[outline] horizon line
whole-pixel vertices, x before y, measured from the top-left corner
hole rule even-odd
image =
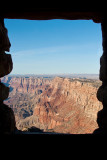
[[[52,75],[50,76],[55,75],[100,75],[97,73],[52,73],[38,74],[33,73],[29,74],[31,73],[25,74],[19,74],[15,73],[17,74],[13,73],[15,74],[10,74],[5,76],[10,76],[14,75],[12,76],[17,75],[24,75],[22,76],[27,75],[42,75],[40,76],[45,75]]]

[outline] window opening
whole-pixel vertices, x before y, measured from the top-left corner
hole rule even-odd
[[[1,80],[8,86],[10,86],[10,91],[9,98],[4,102],[13,109],[18,129],[24,131],[35,132],[53,132],[62,133],[79,134],[92,133],[97,127],[96,119],[97,117],[97,113],[102,107],[101,103],[97,100],[96,96],[97,90],[101,83],[99,80],[99,60],[101,56],[102,52],[101,33],[101,28],[100,24],[97,24],[92,21],[79,20],[75,21],[63,20],[36,21],[24,20],[9,20],[5,19],[5,24],[8,30],[9,37],[12,45],[10,49],[10,52],[12,55],[14,66],[12,73]]]

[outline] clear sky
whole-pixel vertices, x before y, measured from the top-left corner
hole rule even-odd
[[[5,25],[8,30],[8,33],[11,44],[10,53],[12,55],[13,63],[13,70],[10,74],[64,74],[84,73],[91,74],[99,74],[99,70],[100,66],[99,61],[102,54],[102,42],[101,25],[93,22],[92,20],[50,20],[42,21],[44,20],[39,21],[35,20],[17,20],[5,19]]]

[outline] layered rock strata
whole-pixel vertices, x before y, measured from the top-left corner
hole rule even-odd
[[[57,77],[53,79],[35,78],[32,77],[28,78],[5,77],[3,80],[4,83],[9,83],[9,86],[13,88],[13,89],[10,93],[9,99],[5,102],[7,104],[12,107],[14,111],[16,116],[17,128],[20,130],[24,130],[28,128],[35,127],[45,131],[45,132],[49,131],[63,133],[80,134],[93,133],[93,132],[98,126],[96,121],[97,117],[97,112],[102,109],[102,104],[97,100],[96,95],[98,88],[101,84],[101,81],[97,80],[86,80],[63,78]]]

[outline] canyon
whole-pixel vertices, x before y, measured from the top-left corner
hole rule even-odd
[[[101,86],[101,81],[97,79],[89,79],[61,77],[23,77],[5,76],[1,81],[10,88],[10,92],[8,98],[4,103],[14,110],[15,117],[17,129],[25,132],[29,130],[29,128],[35,127],[45,132],[67,133],[70,134],[88,134],[93,133],[96,128],[98,128],[97,119],[97,113],[103,108],[101,102],[99,102],[96,96],[98,88]]]

